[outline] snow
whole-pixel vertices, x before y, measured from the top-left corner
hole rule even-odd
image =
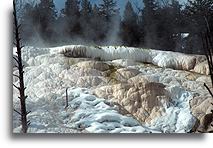
[[[116,59],[118,60],[113,60],[112,63],[116,65],[125,67],[132,66],[136,64],[136,62],[130,59]]]
[[[47,48],[43,51],[40,49],[34,49],[30,47],[23,50],[23,58],[29,65],[25,69],[25,86],[27,87],[26,92],[29,96],[27,100],[27,109],[32,112],[28,115],[28,118],[31,122],[28,132],[31,133],[65,133],[88,132],[92,132],[97,133],[101,132],[108,133],[108,132],[113,133],[120,132],[124,133],[139,132],[152,132],[147,128],[146,128],[141,125],[133,118],[122,115],[113,107],[106,104],[106,99],[97,98],[94,96],[89,94],[89,90],[82,88],[69,88],[69,106],[67,110],[64,109],[65,89],[71,86],[69,82],[58,76],[67,68],[65,63],[60,61],[64,59],[59,55],[49,54]],[[20,132],[21,128],[20,129],[19,116],[16,112],[13,115],[13,122],[14,132]],[[17,98],[18,93],[14,88],[13,101],[14,106],[18,111],[19,105],[19,101]],[[37,54],[32,53],[34,52],[38,52]],[[17,81],[14,83],[18,83]]]
[[[104,103],[106,101],[103,99],[99,99],[89,94],[82,94],[82,92],[80,92],[80,96],[76,98],[70,103],[71,107],[78,108],[72,119],[75,123],[75,128],[80,127],[80,126],[85,127],[87,131],[94,133],[104,132],[105,133],[115,133],[113,132],[118,130],[121,132],[130,132],[132,131],[137,132],[142,131],[147,132],[151,132],[151,130],[142,126],[135,120],[131,117],[127,117],[120,114],[114,109],[108,105]],[[86,99],[89,98],[91,97],[94,99]],[[74,91],[71,92],[75,92],[75,89]]]
[[[26,93],[29,96],[27,100],[27,109],[31,111],[28,117],[31,122],[28,133],[76,133],[80,132],[103,133],[157,133],[162,132],[166,133],[179,132],[189,132],[194,124],[195,120],[190,111],[189,101],[192,99],[192,95],[184,89],[179,87],[178,83],[171,78],[161,75],[160,74],[162,70],[152,69],[145,71],[142,67],[140,71],[150,76],[155,81],[159,81],[171,86],[166,89],[173,95],[171,104],[165,104],[166,114],[161,117],[154,120],[151,125],[142,125],[136,120],[130,116],[120,114],[116,107],[116,106],[102,98],[98,98],[90,93],[90,89],[86,88],[73,87],[73,83],[68,76],[76,72],[74,70],[68,69],[69,65],[65,61],[65,57],[61,53],[67,48],[82,47],[86,47],[86,55],[89,57],[102,57],[100,58],[108,61],[120,59],[133,59],[133,61],[140,61],[152,63],[162,67],[174,67],[179,69],[180,60],[186,63],[188,62],[183,60],[185,58],[182,54],[176,53],[157,51],[149,49],[145,49],[121,47],[111,47],[113,46],[99,48],[95,47],[88,47],[80,45],[76,46],[73,45],[69,46],[50,48],[43,48],[25,47],[23,50],[23,59],[27,64],[25,68],[24,79],[25,79]],[[19,114],[13,113],[13,132],[20,132]],[[19,101],[17,98],[18,92],[14,88],[13,99],[13,105],[18,111],[19,105]],[[69,88],[68,94],[69,98],[69,107],[64,109],[65,92],[66,88]],[[131,60],[129,64],[122,61],[120,62],[124,65],[136,68]],[[16,79],[13,83],[18,83]],[[158,71],[158,75],[154,74]],[[78,76],[77,72],[75,75]],[[171,85],[173,83],[176,85]]]
[[[181,37],[182,39],[186,38],[191,34],[187,33],[181,33]]]
[[[155,132],[155,130],[150,129],[141,125],[136,120],[131,117],[129,117],[122,115],[118,112],[112,107],[106,104],[106,100],[104,99],[96,98],[95,96],[88,94],[89,90],[81,88],[70,88],[68,92],[69,96],[69,106],[68,110],[64,109],[63,102],[62,98],[58,95],[54,97],[52,96],[52,100],[36,100],[34,105],[30,103],[28,104],[32,112],[29,115],[29,119],[31,122],[29,129],[29,133],[56,133],[60,132],[64,133],[71,132],[75,132],[81,129],[84,129],[89,132],[94,133],[112,133],[119,132],[123,133],[142,132],[146,133]],[[14,132],[19,132],[21,126],[19,126],[14,129]],[[65,94],[62,94],[62,97],[65,97]]]
[[[89,57],[95,58],[99,58],[103,60],[110,61],[120,59],[129,59],[140,62],[151,63],[157,66],[168,68],[171,68],[185,70],[190,70],[194,68],[196,60],[194,56],[184,54],[176,52],[167,51],[163,51],[150,49],[135,48],[131,47],[119,46],[109,46],[97,47],[93,46],[73,45],[69,45],[65,46],[52,48],[51,47],[50,52],[54,54],[63,53],[74,53],[79,51],[77,50],[82,50],[84,56]]]
[[[160,129],[165,133],[184,133],[189,132],[195,123],[196,120],[195,119],[191,113],[190,108],[189,102],[192,98],[192,94],[184,90],[179,87],[175,86],[170,86],[168,89],[172,95],[172,102],[165,107],[166,111],[166,114],[163,116],[153,121],[152,126],[154,128]]]

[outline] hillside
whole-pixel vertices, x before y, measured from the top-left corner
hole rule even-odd
[[[202,84],[210,84],[210,80],[208,68],[206,60],[204,56],[196,55],[189,55],[167,51],[135,48],[120,46],[110,46],[106,47],[75,45],[69,45],[60,47],[50,48],[25,47],[22,52],[25,65],[25,69],[24,77],[26,89],[26,94],[29,96],[27,100],[27,109],[31,111],[28,117],[31,122],[28,132],[35,133],[137,133],[186,133],[191,131],[196,132],[198,129],[204,131],[210,130],[205,121],[208,113],[211,111],[211,98],[208,92]],[[18,114],[13,112],[13,132],[19,132],[21,128],[19,123]],[[13,107],[19,108],[19,101],[17,97],[17,90],[13,89]],[[64,109],[67,87],[69,104],[68,108]],[[13,83],[18,83],[17,78],[13,77]],[[18,72],[15,66],[13,69],[14,73]]]

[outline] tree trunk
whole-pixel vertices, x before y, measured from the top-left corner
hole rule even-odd
[[[17,53],[16,51],[18,57],[16,61],[17,62],[17,66],[19,73],[19,77],[18,75],[19,81],[19,87],[14,85],[19,91],[20,97],[19,95],[21,109],[20,110],[21,119],[22,131],[23,133],[27,133],[28,125],[27,116],[28,112],[26,110],[26,103],[25,103],[27,96],[25,96],[25,90],[26,88],[24,86],[24,78],[23,73],[24,75],[23,67],[24,67],[22,63],[21,49],[23,48],[20,43],[21,38],[20,37],[20,33],[19,31],[20,25],[18,25],[17,12],[16,8],[16,4],[15,0],[13,0],[13,5],[14,13],[13,11],[14,19],[14,29],[15,39],[15,43],[14,43],[17,49]]]

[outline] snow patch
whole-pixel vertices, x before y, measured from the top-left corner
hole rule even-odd
[[[69,70],[63,56],[57,53],[62,53],[66,47],[46,48],[25,47],[22,52],[24,61],[28,63],[27,67],[25,69],[25,78],[26,94],[28,95],[27,104],[28,109],[32,111],[29,115],[29,119],[31,123],[29,130],[30,133],[71,133],[89,131],[87,132],[102,133],[131,133],[170,132],[188,132],[194,124],[195,120],[191,114],[189,105],[189,101],[192,95],[188,92],[178,86],[172,86],[168,88],[169,92],[174,95],[172,97],[173,101],[169,104],[165,104],[166,114],[162,117],[155,120],[151,126],[139,124],[134,118],[122,115],[117,111],[115,107],[108,105],[110,103],[103,99],[101,99],[89,94],[90,90],[81,88],[71,88],[73,83],[68,75],[74,73],[73,71]],[[86,53],[88,57],[99,57],[106,60],[127,59],[132,59],[136,61],[155,63],[159,66],[172,67],[181,63],[180,60],[183,60],[182,64],[189,64],[188,61],[183,59],[188,57],[181,54],[145,49],[121,47],[86,47]],[[15,112],[13,115],[13,132],[20,132],[20,125],[18,116]],[[174,80],[162,75],[161,76],[153,75],[153,81],[163,81],[167,84]],[[65,89],[69,87],[69,106],[67,110],[64,111]],[[14,91],[13,98],[15,108],[18,108],[17,91]],[[158,69],[152,70],[150,69],[146,71],[141,69],[142,73],[151,74],[155,73]],[[74,45],[72,46],[65,46],[70,48],[79,47]],[[124,65],[133,65],[126,63],[124,62]],[[91,73],[96,73],[95,71],[91,71]],[[179,83],[173,82],[177,85]],[[15,83],[19,83],[16,80]],[[162,55],[163,59],[160,58]],[[161,73],[160,70],[157,72]],[[78,76],[77,73],[74,75]]]
[[[177,86],[171,86],[167,88],[171,94],[172,98],[172,102],[169,104],[165,104],[165,108],[166,112],[162,117],[155,119],[152,123],[151,127],[158,129],[159,129],[164,133],[185,133],[190,132],[196,121],[196,120],[192,114],[191,113],[189,102],[192,98],[192,94],[188,92]]]
[[[180,53],[176,52],[164,51],[149,49],[135,48],[131,47],[117,46],[107,46],[99,47],[91,46],[75,45],[71,45],[69,46],[65,46],[53,48],[50,49],[50,53],[58,54],[72,53],[79,52],[78,49],[79,51],[84,53],[81,55],[85,55],[86,57],[93,58],[99,58],[103,60],[110,61],[118,59],[131,59],[138,62],[142,62],[151,63],[161,67],[179,69],[185,70],[189,70],[193,69],[196,63],[196,58],[193,56]]]

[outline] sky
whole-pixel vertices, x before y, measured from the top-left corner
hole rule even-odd
[[[120,8],[120,12],[123,13],[126,3],[129,1],[131,2],[136,12],[137,10],[135,6],[137,5],[137,7],[142,7],[143,5],[142,0],[114,0],[117,2],[117,6]],[[67,0],[54,0],[57,10],[62,10],[60,9],[64,8],[65,2]],[[91,0],[89,1],[93,4],[99,4],[103,1],[101,0]],[[188,0],[178,0],[181,2],[185,2]]]

